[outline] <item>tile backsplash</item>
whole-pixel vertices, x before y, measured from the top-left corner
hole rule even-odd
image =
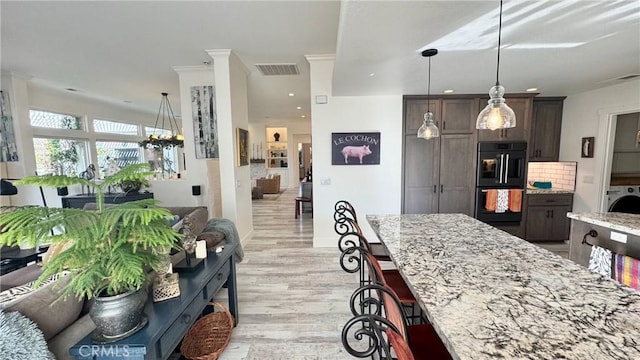
[[[535,181],[551,181],[553,189],[574,191],[575,189],[577,162],[529,162],[528,167],[527,182],[532,183]]]

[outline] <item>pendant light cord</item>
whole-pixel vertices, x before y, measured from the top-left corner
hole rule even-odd
[[[428,84],[427,103],[427,112],[430,112],[430,82],[431,64],[431,56],[429,57],[428,76]]]
[[[500,57],[501,41],[501,37],[502,17],[502,10],[503,2],[504,1],[500,0],[500,4],[499,23],[499,30],[498,45],[497,58],[496,79],[496,86],[500,85],[499,84],[499,73]]]

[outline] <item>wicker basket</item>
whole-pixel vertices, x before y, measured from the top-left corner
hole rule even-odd
[[[234,320],[228,309],[221,304],[216,302],[211,302],[215,309],[220,309],[215,312],[205,315],[192,326],[183,340],[180,349],[183,356],[191,360],[217,360],[219,356],[229,344],[234,326]]]

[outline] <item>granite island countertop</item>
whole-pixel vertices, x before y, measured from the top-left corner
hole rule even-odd
[[[640,214],[633,214],[613,212],[603,213],[579,213],[569,212],[566,217],[576,220],[611,229],[635,235],[640,236]]]
[[[368,215],[367,219],[380,239],[387,247],[393,260],[431,322],[454,358],[462,360],[499,359],[640,359],[640,294],[610,279],[593,274],[586,269],[537,246],[462,214],[431,214],[427,215]]]

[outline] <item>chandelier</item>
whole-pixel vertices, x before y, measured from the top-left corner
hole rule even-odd
[[[139,147],[152,148],[155,150],[160,150],[164,148],[183,147],[184,143],[184,136],[181,132],[168,99],[168,93],[163,92],[161,102],[155,124],[154,125],[153,133],[139,143]],[[164,126],[167,121],[170,132],[170,134],[165,134],[164,131],[168,128]],[[162,118],[161,124],[160,118]],[[160,128],[158,125],[160,123]]]

